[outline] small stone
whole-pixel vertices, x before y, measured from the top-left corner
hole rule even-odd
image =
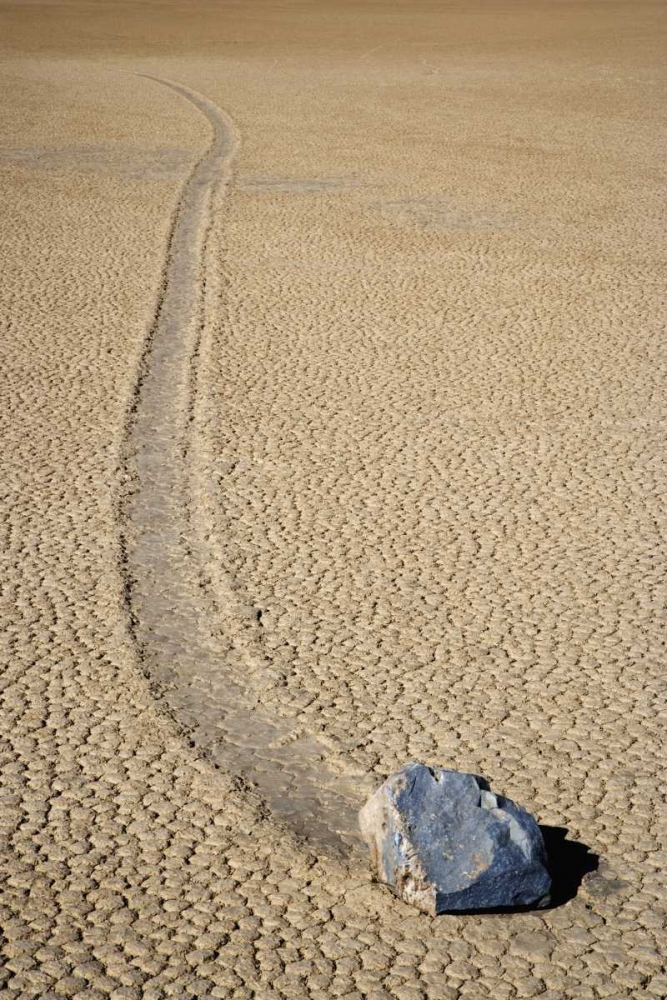
[[[487,781],[475,775],[410,763],[387,780],[368,801],[359,814],[361,832],[370,849],[377,876],[407,902],[430,914],[460,911],[480,911],[546,905],[551,884],[542,834],[534,818],[509,799],[491,792]]]

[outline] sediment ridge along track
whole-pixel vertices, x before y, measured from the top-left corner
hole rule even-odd
[[[154,317],[146,340],[127,422],[124,459],[129,486],[121,506],[121,543],[126,599],[142,666],[162,706],[212,762],[253,782],[270,811],[314,848],[340,856],[356,855],[361,849],[356,831],[356,812],[363,798],[364,775],[335,775],[326,770],[326,748],[313,737],[295,736],[287,720],[269,718],[254,707],[252,693],[244,683],[243,653],[226,634],[215,591],[220,579],[205,513],[208,484],[200,473],[202,447],[194,417],[196,396],[202,391],[201,348],[205,336],[204,315],[208,236],[215,208],[231,182],[231,165],[240,143],[232,120],[206,98],[175,82],[148,77],[186,99],[207,118],[213,133],[211,144],[184,184],[173,217]]]

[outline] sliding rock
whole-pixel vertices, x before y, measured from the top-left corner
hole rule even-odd
[[[430,914],[546,905],[551,884],[543,838],[535,819],[509,799],[492,793],[487,782],[476,775],[411,763],[389,778],[369,800],[359,814],[361,832],[370,849],[378,878],[389,885],[407,902]]]

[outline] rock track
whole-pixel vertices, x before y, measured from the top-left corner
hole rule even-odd
[[[200,363],[204,323],[208,234],[212,215],[229,188],[232,162],[240,141],[231,119],[206,98],[181,85],[151,77],[184,98],[206,117],[212,129],[212,142],[184,184],[172,222],[154,318],[145,345],[128,418],[124,456],[129,486],[122,507],[122,548],[126,598],[143,668],[164,708],[214,764],[240,774],[256,785],[272,814],[316,847],[341,856],[361,849],[356,831],[356,811],[363,796],[364,774],[343,776],[326,772],[325,748],[312,737],[293,736],[290,724],[258,711],[243,683],[245,651],[227,638],[217,595],[223,589],[228,602],[234,586],[220,569],[206,516],[205,443],[200,440],[194,415],[195,401],[203,375]]]

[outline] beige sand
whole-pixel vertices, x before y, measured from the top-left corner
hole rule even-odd
[[[127,3],[2,3],[0,93],[3,600],[2,775],[4,980],[7,996],[305,998],[599,998],[664,996],[664,737],[664,357],[664,7],[659,3]],[[410,757],[475,771],[601,857],[600,868],[570,901],[543,913],[428,919],[374,885],[350,822],[364,790]]]

